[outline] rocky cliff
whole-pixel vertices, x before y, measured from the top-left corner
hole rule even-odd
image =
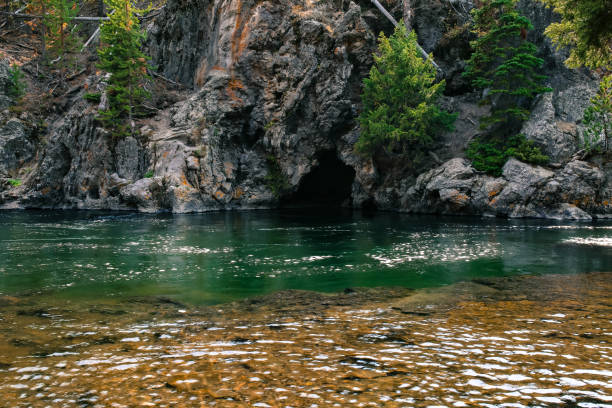
[[[511,159],[500,179],[477,173],[462,156],[467,143],[478,133],[477,119],[485,112],[460,75],[469,52],[469,33],[463,29],[471,4],[468,0],[440,1],[416,0],[414,25],[422,45],[433,54],[443,68],[448,85],[444,105],[460,114],[455,131],[444,135],[430,158],[414,163],[380,157],[366,159],[355,154],[352,146],[360,135],[355,120],[360,108],[360,87],[371,66],[378,32],[392,28],[368,1],[326,0],[169,0],[165,8],[147,27],[149,54],[167,84],[181,84],[181,89],[156,97],[153,116],[141,121],[139,136],[115,141],[95,121],[97,105],[83,99],[84,92],[104,88],[103,78],[93,74],[68,96],[67,110],[49,118],[45,136],[28,124],[27,115],[20,118],[5,110],[0,131],[0,204],[5,208],[84,208],[187,212],[227,209],[273,208],[282,205],[340,205],[402,211],[528,217],[587,219],[612,215],[612,165],[602,158],[588,163],[575,157],[580,120],[597,82],[586,73],[567,70],[563,65],[564,56],[554,51],[541,32],[554,17],[549,11],[532,1],[522,0],[521,7],[537,27],[529,34],[540,47],[553,92],[539,98],[523,131],[553,159],[550,168],[533,167]],[[390,1],[392,13],[401,18],[401,7]],[[0,68],[0,87],[6,76]],[[22,179],[20,186],[8,179]]]

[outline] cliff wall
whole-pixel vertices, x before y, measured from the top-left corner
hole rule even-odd
[[[555,51],[541,32],[555,17],[537,2],[524,0],[519,5],[536,26],[528,36],[539,46],[553,92],[537,98],[523,132],[552,158],[547,169],[510,160],[499,179],[480,174],[463,158],[467,143],[478,134],[478,118],[486,112],[461,75],[464,60],[469,57],[469,33],[463,28],[472,5],[469,1],[414,1],[415,18],[413,24],[426,51],[432,52],[444,71],[448,86],[444,106],[459,113],[455,131],[442,135],[431,156],[417,162],[381,157],[367,159],[354,154],[353,145],[360,135],[356,120],[360,107],[360,84],[370,70],[378,32],[392,28],[368,1],[326,0],[169,0],[161,13],[148,24],[148,50],[159,73],[181,88],[155,98],[154,115],[139,122],[139,136],[116,141],[95,120],[98,106],[83,99],[83,93],[104,89],[103,76],[93,74],[69,96],[66,112],[49,118],[46,135],[41,141],[25,117],[16,117],[5,110],[0,131],[0,205],[4,208],[136,209],[146,211],[197,212],[224,209],[273,208],[284,205],[326,204],[414,212],[552,218],[588,219],[612,215],[612,165],[603,157],[587,163],[576,155],[582,115],[596,88],[596,79],[587,72],[567,70],[563,65],[564,55]],[[390,9],[400,19],[402,7],[391,1]],[[16,175],[24,180],[19,186],[7,181]]]

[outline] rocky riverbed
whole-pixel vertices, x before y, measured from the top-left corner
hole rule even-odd
[[[45,294],[0,298],[0,393],[5,406],[62,407],[198,406],[305,407],[364,406],[405,407],[612,407],[612,281],[610,273],[484,279],[433,289],[414,291],[406,289],[348,289],[339,294],[287,291],[234,303],[208,307],[191,307],[166,298],[131,298],[126,300],[66,302]]]

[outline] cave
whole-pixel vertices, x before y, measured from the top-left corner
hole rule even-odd
[[[303,177],[297,190],[285,198],[282,202],[283,207],[303,208],[310,207],[338,207],[349,204],[348,200],[351,196],[352,186],[355,175],[354,169],[339,160],[335,150],[327,150],[318,153],[316,156],[318,163],[308,174]]]

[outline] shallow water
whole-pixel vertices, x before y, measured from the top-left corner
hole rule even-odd
[[[143,296],[164,296],[192,304],[215,304],[289,288],[297,288],[331,292],[357,286],[401,286],[415,288],[438,286],[480,277],[505,276],[525,274],[574,273],[609,270],[612,263],[612,223],[560,223],[470,218],[447,218],[390,214],[377,214],[370,217],[355,213],[321,209],[308,212],[275,212],[215,213],[199,215],[153,215],[83,212],[1,212],[0,220],[0,296],[37,292],[54,297],[73,299]]]
[[[418,292],[408,296],[377,302],[321,307],[320,300],[284,310],[256,307],[249,312],[249,303],[185,309],[175,305],[132,304],[128,313],[116,313],[127,304],[92,304],[84,310],[66,301],[46,304],[44,312],[25,298],[0,309],[0,396],[5,406],[16,407],[312,407],[549,407],[612,408],[612,280],[609,273],[574,275],[549,275],[508,280],[487,280],[487,285],[461,284]],[[293,292],[280,296],[281,305],[292,303],[298,294]],[[345,302],[357,294],[327,296]]]
[[[0,212],[0,369],[0,405],[15,407],[346,407],[551,407],[612,408],[612,278],[612,223],[585,224],[428,217],[381,214],[369,217],[356,213],[271,212],[223,213],[184,216],[93,213]],[[349,287],[394,286],[425,289],[356,289],[333,294],[277,290],[294,288],[333,292]],[[268,296],[231,303],[224,302],[274,292]]]

